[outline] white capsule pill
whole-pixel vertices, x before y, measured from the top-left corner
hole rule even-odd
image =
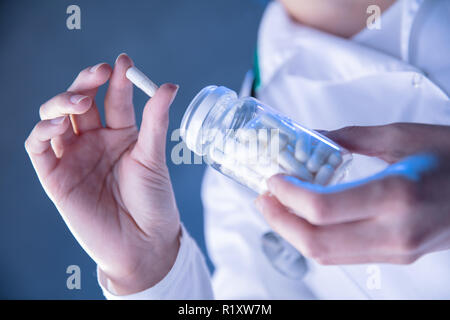
[[[296,176],[305,181],[313,181],[313,176],[302,163],[295,159],[292,148],[291,149],[289,144],[279,155],[278,159],[279,163],[288,173]]]
[[[246,160],[246,164],[253,165],[257,164],[260,156],[259,153],[260,144],[258,140],[255,141],[251,141],[247,143],[243,144],[242,143],[239,145],[238,152],[243,154]],[[261,147],[264,148],[264,146]]]
[[[260,128],[258,129],[257,130],[257,138],[260,144],[266,146],[269,144],[270,140],[270,130],[266,128]]]
[[[235,158],[234,153],[228,153],[219,151],[221,150],[215,149],[213,154],[212,155],[213,158],[218,160],[219,163],[230,170],[234,170],[238,163],[237,159]]]
[[[258,140],[258,134],[256,129],[250,128],[241,128],[236,130],[236,138],[241,142],[245,142],[254,141]]]
[[[318,171],[329,155],[334,149],[327,144],[322,142],[320,142],[314,150],[311,156],[307,162],[306,166],[308,170],[314,173]]]
[[[271,162],[267,164],[263,164],[259,163],[253,167],[252,168],[253,170],[265,178],[268,178],[274,175],[283,171],[278,164],[274,162]]]
[[[328,159],[328,163],[333,167],[336,168],[342,163],[343,159],[340,152],[336,151],[338,152],[335,152],[331,153]]]
[[[263,179],[263,177],[248,167],[244,165],[242,166],[240,166],[240,168],[238,171],[239,175],[245,179],[252,182],[257,183],[261,182]]]
[[[227,158],[231,158],[245,165],[252,165],[258,163],[258,156],[257,145],[252,145],[248,143],[242,143],[236,140],[228,140],[225,144],[224,153]]]
[[[269,165],[273,162],[273,158],[271,157],[270,150],[267,146],[261,143],[258,147],[258,155],[257,164],[260,165],[265,166]]]
[[[288,138],[285,134],[280,133],[278,129],[272,131],[267,141],[267,133],[266,129],[260,129],[258,133],[258,137],[256,147],[258,159],[258,163],[267,165],[271,163],[273,159],[277,158],[281,150],[285,148],[288,143]],[[256,145],[249,142],[250,148],[254,151]]]
[[[296,159],[303,163],[306,163],[310,156],[312,147],[312,140],[311,136],[307,133],[302,133],[298,138],[295,145],[295,155]]]
[[[273,145],[274,150],[278,150],[279,151],[284,149],[288,143],[289,139],[287,135],[283,133],[279,130],[271,130],[270,135],[270,139],[269,143],[271,148]]]
[[[322,185],[327,185],[330,181],[334,173],[334,169],[330,164],[326,164],[322,166],[321,166],[316,175],[314,181],[314,183]]]
[[[234,173],[237,178],[238,181],[252,189],[257,191],[257,193],[261,191],[264,184],[264,177],[263,177],[254,171],[250,168],[241,163],[240,165],[235,168]]]
[[[260,119],[261,119],[262,124],[270,128],[279,129],[281,133],[287,135],[290,141],[294,141],[297,139],[297,135],[295,130],[288,124],[287,123],[276,116],[268,113],[263,113],[265,114],[262,114]]]
[[[158,88],[158,86],[153,82],[143,73],[138,69],[135,67],[130,67],[126,72],[126,77],[139,88],[143,91],[149,96],[152,97],[155,93]]]

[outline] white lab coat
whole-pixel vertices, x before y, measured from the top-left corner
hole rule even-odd
[[[291,21],[279,3],[270,3],[262,20],[258,37],[258,48],[261,85],[257,92],[258,98],[307,127],[328,130],[350,125],[377,125],[400,121],[450,125],[450,0],[399,0],[382,15],[381,30],[365,29],[350,40],[343,39],[301,26]],[[167,276],[155,286],[137,294],[126,296],[116,296],[105,288],[104,279],[99,279],[106,297],[112,299],[197,299],[201,298],[324,299],[419,299],[450,298],[450,250],[428,254],[411,265],[358,265],[322,266],[305,257],[273,232],[252,204],[255,194],[208,167],[205,175],[202,191],[205,213],[205,225],[207,248],[216,269],[211,278],[200,250],[184,228],[180,250],[174,266]],[[386,164],[379,160],[356,155],[347,179],[351,180],[367,176],[384,168]],[[241,94],[248,95],[252,78],[250,73],[244,82]]]

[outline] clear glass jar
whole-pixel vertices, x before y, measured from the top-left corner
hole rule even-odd
[[[239,99],[235,92],[225,87],[209,86],[201,90],[192,101],[184,114],[181,125],[181,135],[188,148],[205,159],[208,164],[225,175],[250,188],[258,193],[262,193],[267,190],[266,179],[277,173],[282,173],[295,176],[304,181],[322,185],[337,183],[344,175],[347,167],[351,161],[352,155],[345,149],[316,131],[308,129],[263,104],[255,98],[249,97]]]

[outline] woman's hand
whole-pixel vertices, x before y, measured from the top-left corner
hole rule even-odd
[[[127,55],[123,54],[117,58],[113,71],[108,64],[104,63],[82,70],[68,90],[52,98],[40,107],[40,119],[26,141],[25,146],[44,189],[57,208],[71,231],[82,246],[98,265],[117,294],[127,294],[143,290],[152,286],[162,279],[170,270],[176,258],[179,247],[180,224],[178,212],[165,159],[165,144],[168,125],[168,109],[176,94],[178,87],[171,84],[162,85],[147,103],[143,112],[142,123],[139,132],[136,125],[132,99],[133,91],[132,83],[125,77],[125,71],[134,64]],[[102,126],[95,98],[98,88],[109,80],[109,85],[104,102],[106,126]],[[68,116],[73,113],[80,134],[75,136]]]
[[[423,255],[430,252],[450,249],[450,127],[404,123],[375,127],[350,127],[327,133],[328,136],[353,152],[378,157],[390,163],[395,163],[382,172],[365,180],[329,187],[322,187],[306,183],[292,177],[278,175],[269,179],[268,183],[270,194],[261,195],[256,201],[257,206],[271,226],[276,231],[305,255],[314,259],[323,264],[349,264],[379,262],[402,264],[411,263]]]

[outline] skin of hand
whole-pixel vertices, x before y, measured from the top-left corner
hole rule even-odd
[[[366,179],[334,186],[323,187],[303,182],[293,177],[280,175],[273,176],[268,181],[269,193],[259,196],[254,202],[271,227],[306,256],[326,265],[333,264],[387,263],[400,264],[411,264],[426,253],[450,249],[450,198],[448,192],[450,188],[450,126],[397,123],[391,125],[367,127],[348,127],[334,131],[330,131],[326,135],[354,153],[381,158],[391,164],[384,171]]]
[[[361,31],[367,24],[367,19],[369,16],[366,9],[371,5],[378,5],[382,13],[393,4],[395,0],[305,0],[279,0],[292,18],[296,21],[307,26],[318,29],[331,34],[346,38],[350,37]]]
[[[165,144],[168,125],[168,110],[179,87],[170,83],[162,85],[144,107],[140,131],[136,125],[133,103],[133,85],[125,76],[125,72],[134,62],[125,54],[120,54],[113,69],[105,62],[81,71],[67,91],[52,98],[41,106],[39,111],[41,120],[34,128],[25,142],[25,147],[44,189],[57,208],[72,233],[84,249],[99,266],[99,271],[107,279],[109,287],[117,294],[123,295],[140,291],[155,285],[169,272],[175,261],[179,248],[180,220],[165,158]],[[97,105],[94,100],[99,87],[110,80],[104,102],[106,126],[102,126]],[[80,131],[79,136],[73,133],[68,114],[73,114]]]

